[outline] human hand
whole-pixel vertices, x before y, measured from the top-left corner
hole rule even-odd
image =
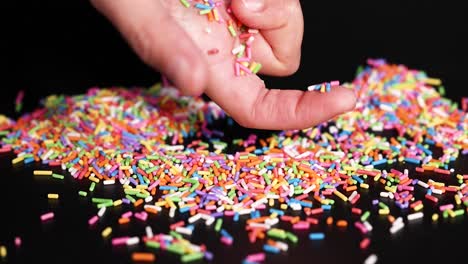
[[[192,8],[186,8],[177,0],[91,0],[94,6],[108,18],[118,29],[143,61],[166,75],[184,94],[197,96],[205,93],[241,125],[246,127],[266,129],[297,129],[309,127],[329,119],[339,114],[354,108],[356,99],[353,91],[340,87],[334,87],[330,93],[307,92],[296,90],[266,89],[264,83],[257,75],[235,76],[233,68],[234,58],[231,52],[234,46],[235,40],[230,34],[225,24],[209,21]],[[231,5],[232,11],[240,22],[249,27],[259,30],[252,45],[252,56],[254,61],[260,62],[263,66],[260,73],[269,75],[282,76],[293,74],[299,67],[303,29],[302,11],[298,0],[228,0],[218,9],[222,17],[229,18],[225,5]],[[220,50],[217,54],[210,55],[206,52],[212,49]]]

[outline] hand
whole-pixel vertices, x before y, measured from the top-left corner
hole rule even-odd
[[[356,99],[353,91],[340,87],[334,87],[330,93],[306,92],[295,90],[266,89],[263,81],[257,75],[234,76],[234,58],[231,52],[234,47],[235,40],[228,31],[226,24],[211,22],[192,7],[186,8],[177,0],[92,0],[93,5],[115,25],[143,61],[166,75],[186,95],[200,95],[204,92],[242,126],[265,129],[297,129],[309,127],[329,119],[334,116],[354,108]],[[228,0],[218,8],[222,17],[229,18],[225,5],[230,5],[234,14],[245,26],[259,30],[252,45],[252,58],[263,65],[260,73],[269,75],[284,76],[293,74],[299,66],[303,28],[303,18],[299,0]],[[210,55],[206,52],[212,49],[218,49],[219,53]]]

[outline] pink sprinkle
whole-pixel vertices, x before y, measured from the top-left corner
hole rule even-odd
[[[234,211],[224,211],[224,215],[227,216],[233,216],[235,214]]]
[[[142,221],[146,221],[148,217],[148,214],[145,212],[140,212],[142,213],[137,213],[136,212],[135,217],[138,219]]]
[[[237,57],[236,62],[246,62],[250,61],[250,59],[246,57],[242,57],[244,58],[238,58]]]
[[[315,208],[317,209],[312,209],[311,212],[312,215],[317,214],[323,213],[323,208]]]
[[[265,259],[265,253],[258,253],[254,254],[251,254],[246,257],[247,261],[250,262],[263,262]]]
[[[454,205],[452,204],[445,204],[447,205],[443,205],[439,207],[440,209],[440,211],[444,211],[449,209],[453,209],[454,207]]]
[[[17,95],[15,102],[15,104],[20,104],[23,99],[24,95],[24,90],[20,90]]]
[[[311,224],[315,225],[319,223],[319,220],[315,218],[309,217],[305,220]]]
[[[330,83],[331,86],[339,86],[340,85],[340,81],[336,80],[332,81]]]
[[[229,246],[232,245],[233,241],[233,240],[227,237],[221,237],[221,242],[224,244]]]
[[[130,218],[133,214],[133,212],[129,211],[123,214],[122,215],[121,217],[124,218]]]
[[[160,182],[160,180],[156,180],[155,182],[151,184],[148,188],[148,191],[150,191],[156,187],[157,187],[157,186]]]
[[[249,45],[246,49],[246,55],[248,60],[251,60],[251,49]]]
[[[295,224],[294,224],[292,228],[296,230],[302,230],[309,229],[310,225],[309,222],[303,221],[301,221],[299,222]]]
[[[125,237],[113,238],[112,241],[112,245],[115,246],[127,244],[126,243],[129,237],[127,236]]]
[[[239,63],[236,64],[240,66],[238,67],[243,71],[249,74],[252,74],[251,70],[245,66]]]
[[[15,237],[14,243],[16,247],[20,247],[22,243],[22,241],[20,237]]]
[[[54,218],[54,213],[52,212],[47,213],[40,216],[42,222],[43,220],[43,222],[51,219]]]
[[[366,228],[363,224],[359,222],[355,222],[355,227],[359,229],[362,234],[366,234],[367,233],[367,229]]]
[[[370,244],[370,239],[368,238],[364,238],[360,243],[360,248],[364,250],[364,249],[368,248],[368,247]]]
[[[240,65],[239,67],[240,64],[239,63],[235,63],[235,74],[236,76],[240,76]]]
[[[91,226],[95,224],[98,220],[100,218],[96,215],[92,217],[88,220],[88,224]]]

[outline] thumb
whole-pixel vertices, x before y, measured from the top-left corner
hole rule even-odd
[[[279,28],[283,26],[287,23],[290,13],[288,9],[288,3],[292,0],[232,0],[231,6],[236,16],[242,23],[251,28],[261,29],[266,30]]]

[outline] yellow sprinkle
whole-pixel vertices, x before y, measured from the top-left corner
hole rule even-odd
[[[369,187],[369,185],[365,183],[361,183],[360,186],[361,188],[368,189]]]
[[[269,199],[269,205],[270,207],[274,206],[274,199],[270,198],[272,199]]]
[[[280,209],[285,210],[288,208],[287,204],[281,204],[280,207]]]
[[[47,195],[48,199],[58,199],[59,198],[59,194],[54,193],[50,193]]]
[[[18,157],[12,160],[12,164],[16,164],[24,160],[24,156],[20,156],[22,157]]]
[[[108,237],[111,233],[112,232],[112,228],[110,227],[108,227],[104,229],[101,234],[103,238],[104,238]]]
[[[122,200],[120,199],[115,201],[114,200],[113,205],[114,207],[118,206],[122,204]]]
[[[0,256],[2,259],[6,258],[7,254],[7,248],[4,246],[0,246]]]
[[[461,200],[459,196],[458,195],[457,193],[455,196],[454,194],[454,198],[457,205],[460,205],[461,204]]]
[[[423,80],[425,83],[433,86],[438,86],[442,84],[440,83],[442,83],[440,79],[436,78],[427,78]]]
[[[381,175],[381,173],[379,173],[374,177],[374,181],[378,181],[380,179]]]
[[[345,195],[340,192],[336,190],[333,192],[333,193],[340,198],[345,202],[349,201],[348,200],[348,199]]]
[[[453,210],[449,209],[447,210],[449,215],[451,218],[455,218],[456,216]]]
[[[166,201],[159,201],[161,202],[156,202],[155,204],[156,206],[160,206],[161,207],[166,205]]]
[[[422,203],[414,207],[414,211],[418,211],[421,210],[424,206]]]
[[[378,215],[388,215],[390,213],[389,209],[379,209],[378,213],[380,214]]]
[[[391,187],[389,186],[385,186],[385,190],[389,191],[390,192],[395,193],[396,191],[396,186]]]
[[[97,178],[93,176],[90,176],[89,179],[90,180],[96,183],[99,183],[100,180]]]
[[[47,170],[34,170],[33,173],[35,175],[39,175],[43,176],[48,175],[52,175],[53,173],[53,171]]]
[[[438,220],[439,216],[437,213],[434,213],[432,216],[432,221],[436,222]]]

